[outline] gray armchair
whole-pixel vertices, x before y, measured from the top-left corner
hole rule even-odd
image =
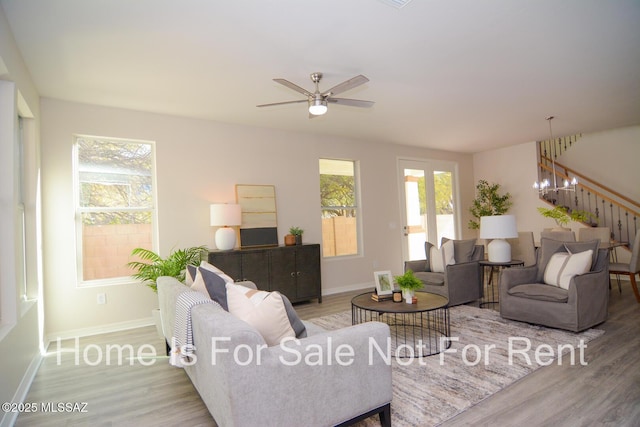
[[[500,314],[504,318],[578,332],[604,322],[607,318],[607,311],[609,296],[609,270],[608,251],[604,249],[597,249],[599,241],[585,242],[562,242],[543,238],[537,253],[537,264],[530,267],[503,270],[500,276]],[[587,249],[594,249],[595,258],[589,272],[571,278],[568,289],[545,284],[543,280],[545,269],[552,255],[557,252],[567,251],[567,247],[572,254]]]
[[[484,258],[484,246],[475,244],[475,240],[454,240],[454,255],[456,263],[444,267],[444,273],[432,272],[430,268],[429,256],[432,243],[425,242],[426,260],[406,261],[404,268],[405,272],[410,269],[414,272],[415,276],[423,282],[423,286],[421,290],[441,295],[449,299],[449,307],[475,301],[482,297],[481,267],[478,262]]]

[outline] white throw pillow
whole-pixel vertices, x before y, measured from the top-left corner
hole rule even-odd
[[[592,250],[585,251],[573,254],[565,252],[560,252],[552,255],[545,269],[544,276],[544,282],[547,284],[560,287],[568,290],[570,281],[574,276],[586,273],[590,270],[593,252]]]
[[[204,280],[199,270],[196,270],[196,275],[190,287],[192,290],[200,292],[208,296],[209,296],[209,294],[206,288]]]
[[[227,302],[230,313],[254,327],[263,337],[268,346],[278,345],[282,339],[288,337],[295,338],[296,335],[287,315],[285,306],[281,295],[277,292],[269,292],[250,289],[243,286],[227,283],[226,287],[227,291]]]
[[[204,268],[215,273],[224,279],[226,283],[234,283],[234,279],[227,275],[221,270],[213,265],[205,261],[201,261],[200,266],[202,268]]]
[[[445,265],[451,265],[455,264],[454,247],[453,240],[449,240],[443,244],[440,249],[436,249],[433,245],[430,250],[430,270],[433,272],[444,272]]]

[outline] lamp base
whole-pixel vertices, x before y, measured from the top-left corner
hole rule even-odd
[[[216,247],[220,250],[230,250],[234,248],[236,243],[236,234],[234,229],[230,227],[221,227],[216,231],[215,236],[215,241]]]
[[[506,240],[502,239],[493,239],[488,245],[488,261],[493,262],[511,262],[511,249],[510,245]]]

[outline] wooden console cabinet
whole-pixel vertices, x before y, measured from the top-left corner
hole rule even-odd
[[[321,289],[320,244],[306,244],[302,245],[236,249],[228,251],[215,251],[209,252],[208,261],[223,271],[235,280],[249,280],[255,283],[259,289],[269,291],[278,291],[288,297],[291,302],[298,302],[317,298],[318,302],[322,303]]]

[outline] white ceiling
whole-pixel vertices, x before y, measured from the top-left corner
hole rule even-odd
[[[547,115],[555,115],[554,135],[558,136],[640,124],[640,0],[414,0],[400,10],[375,0],[0,0],[18,45],[41,96],[79,102],[273,128],[391,142],[470,153],[548,137]],[[309,121],[305,103],[257,109],[256,104],[302,99],[302,95],[272,81],[274,77],[286,79],[312,91],[311,72],[324,72],[321,91],[361,73],[371,81],[339,96],[376,101],[370,110],[330,104],[327,115]]]

